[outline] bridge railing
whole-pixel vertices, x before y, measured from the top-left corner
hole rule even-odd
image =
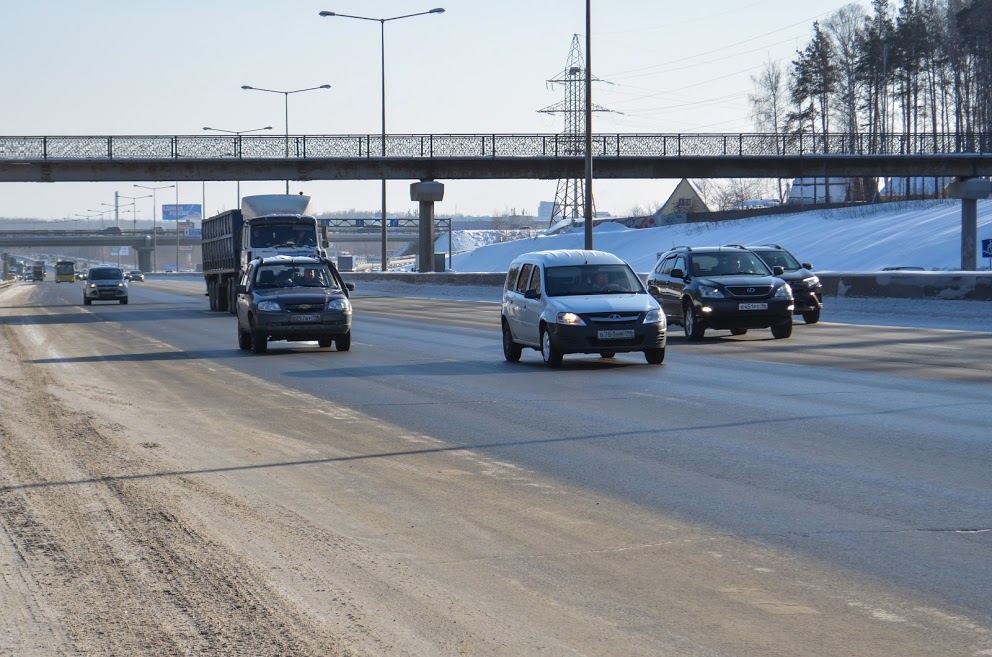
[[[382,135],[361,135],[298,135],[280,136],[258,135],[114,136],[0,136],[0,160],[13,161],[112,159],[130,160],[153,159],[252,159],[383,158]],[[702,157],[800,155],[920,155],[992,153],[992,133],[919,133],[883,135],[847,134],[793,134],[783,135],[744,133],[726,134],[641,134],[593,134],[592,151],[596,157]],[[420,158],[481,158],[576,157],[585,155],[585,137],[560,134],[427,134],[419,135],[386,135],[385,157]]]

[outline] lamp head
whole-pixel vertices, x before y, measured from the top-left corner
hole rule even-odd
[[[434,8],[430,10],[427,12],[433,14],[435,13],[439,14],[445,12],[445,8]]]
[[[327,11],[322,11],[318,14],[322,17],[327,17],[336,16],[335,12]]]
[[[241,89],[242,88],[244,90],[251,90],[255,88],[249,85],[242,85]]]

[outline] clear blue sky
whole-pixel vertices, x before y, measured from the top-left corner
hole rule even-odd
[[[285,131],[283,95],[241,90],[243,84],[285,91],[331,83],[332,89],[289,96],[289,132],[296,134],[378,133],[380,129],[380,39],[378,22],[318,17],[320,10],[385,18],[444,6],[445,13],[394,21],[386,25],[387,130],[391,133],[559,132],[564,118],[537,112],[563,99],[562,89],[546,83],[564,69],[573,34],[585,35],[584,0],[428,0],[422,3],[409,0],[177,0],[153,3],[130,0],[36,0],[4,3],[0,16],[4,27],[0,135],[202,134],[203,125],[239,131],[271,125],[275,135]],[[592,0],[592,73],[603,82],[594,86],[594,103],[617,112],[594,114],[595,132],[716,132],[751,131],[746,98],[753,88],[751,78],[768,58],[788,63],[809,39],[813,20],[821,20],[845,4],[795,0],[712,0],[694,3],[672,3],[655,0]],[[0,217],[69,218],[113,201],[114,190],[131,197],[146,193],[126,183],[5,184],[0,195]],[[447,192],[437,214],[535,213],[539,200],[554,200],[555,181],[444,181]],[[596,181],[596,208],[622,215],[635,206],[654,207],[665,200],[677,181]],[[317,211],[379,209],[379,182],[293,183],[290,191],[311,194]],[[235,206],[235,182],[181,183],[180,203],[205,203],[207,215]],[[390,213],[414,209],[406,181],[389,183]],[[283,192],[284,182],[242,183],[241,194]],[[139,218],[151,218],[151,200],[141,200],[137,208]],[[176,202],[171,191],[158,194],[158,202]]]

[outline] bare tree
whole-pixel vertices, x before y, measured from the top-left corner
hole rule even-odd
[[[781,154],[782,144],[780,137],[786,129],[786,111],[788,96],[784,74],[780,63],[769,59],[765,63],[758,75],[750,76],[755,91],[748,95],[753,125],[758,132],[771,135],[775,142],[775,152]],[[784,201],[785,189],[783,181],[778,178],[778,198],[780,202]]]

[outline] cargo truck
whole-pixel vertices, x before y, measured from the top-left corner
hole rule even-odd
[[[247,196],[242,199],[240,210],[229,210],[203,220],[201,241],[203,269],[210,310],[235,313],[235,288],[252,258],[280,255],[326,257],[326,238],[319,229],[319,222],[310,213],[310,196],[275,194]]]
[[[37,261],[31,265],[32,281],[43,281],[45,277],[45,265],[44,261]]]

